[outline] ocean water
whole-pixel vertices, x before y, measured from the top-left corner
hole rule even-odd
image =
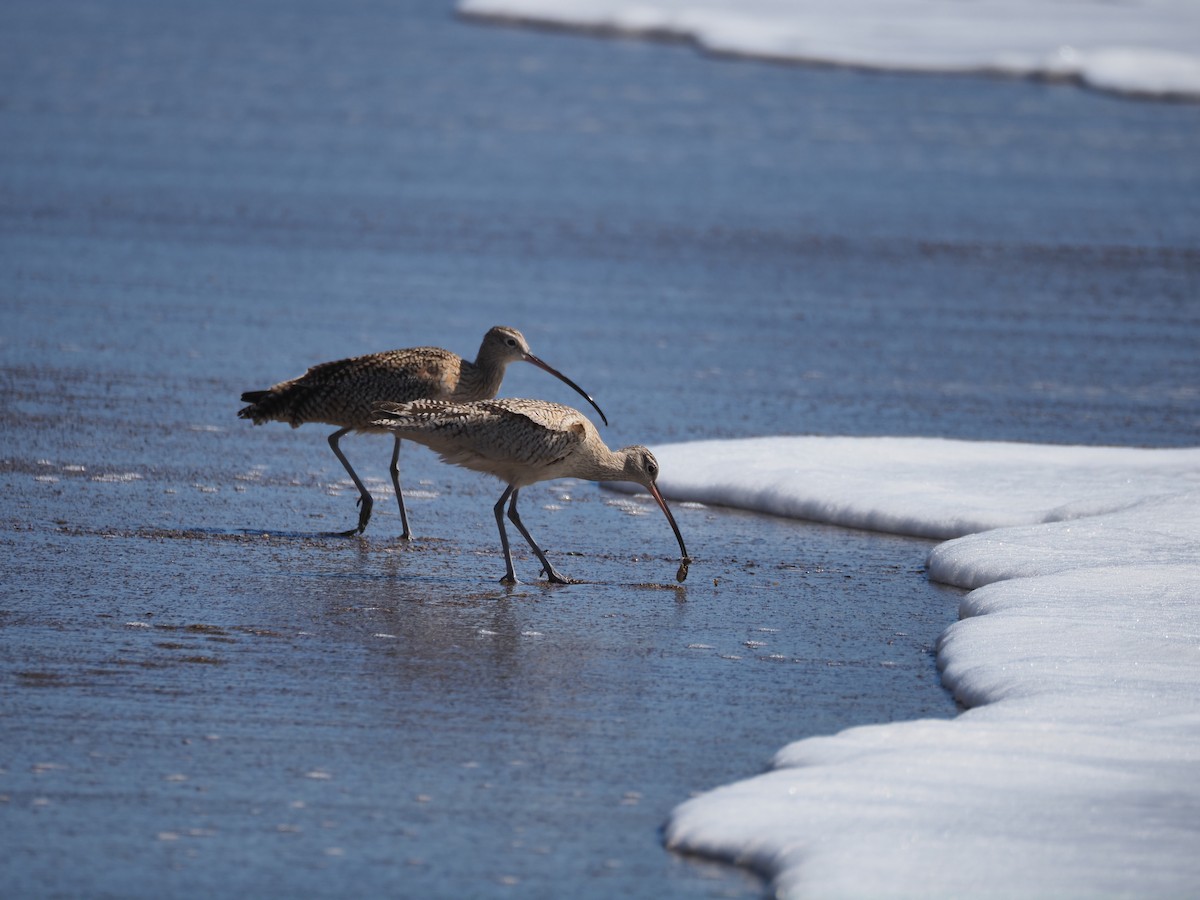
[[[17,895],[195,895],[223,891],[420,896],[712,896],[762,893],[754,878],[664,852],[659,827],[687,796],[759,771],[785,742],[865,723],[956,715],[933,665],[936,636],[955,619],[960,593],[929,583],[923,564],[932,543],[697,506],[675,506],[696,563],[686,587],[673,584],[675,543],[657,510],[586,484],[526,490],[525,521],[564,572],[590,583],[547,590],[527,558],[516,563],[526,585],[506,592],[491,508],[501,487],[407,449],[401,461],[417,542],[403,548],[386,486],[387,440],[349,437],[342,446],[377,491],[376,518],[362,540],[313,536],[354,522],[353,495],[319,428],[253,427],[236,419],[237,397],[330,358],[428,343],[471,355],[487,326],[510,323],[606,408],[611,445],[774,434],[943,436],[1064,443],[1187,446],[1196,438],[1194,308],[1199,230],[1195,107],[1116,98],[1059,85],[785,67],[701,58],[687,48],[488,27],[457,20],[452,4],[13,4],[0,43],[0,323],[4,570],[0,835],[9,850],[0,870]],[[574,403],[566,387],[518,365],[503,392]]]

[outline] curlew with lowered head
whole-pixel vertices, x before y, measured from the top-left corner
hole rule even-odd
[[[420,443],[434,450],[444,461],[497,477],[507,485],[494,508],[507,570],[501,581],[512,585],[517,581],[504,522],[504,506],[508,504],[507,515],[537,556],[550,583],[571,583],[555,569],[522,522],[516,507],[521,488],[542,481],[567,477],[596,481],[624,481],[638,483],[647,489],[663,511],[679,543],[682,559],[675,578],[684,582],[690,561],[677,523],[657,488],[658,462],[646,446],[631,446],[613,452],[605,445],[593,424],[576,409],[540,400],[505,398],[462,403],[435,400],[380,404],[373,426],[390,430],[398,437]]]
[[[357,526],[339,534],[362,534],[369,521],[374,501],[339,446],[340,439],[349,432],[379,432],[385,429],[373,423],[379,403],[425,400],[472,401],[496,397],[508,365],[519,360],[533,364],[563,381],[587,400],[607,424],[607,419],[590,395],[569,378],[531,353],[526,338],[516,329],[496,325],[485,334],[474,363],[439,347],[420,347],[379,352],[315,365],[302,375],[262,390],[242,393],[241,400],[248,404],[237,413],[257,425],[270,421],[286,422],[294,428],[307,423],[321,423],[337,427],[327,441],[359,492],[359,517]],[[400,433],[394,433],[394,446],[389,469],[399,507],[403,540],[411,537],[399,476]]]

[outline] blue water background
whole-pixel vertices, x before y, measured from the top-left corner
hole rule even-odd
[[[704,508],[675,509],[696,561],[686,588],[674,587],[674,541],[654,507],[635,517],[594,485],[558,485],[524,491],[525,520],[565,572],[591,583],[547,590],[530,559],[517,560],[525,586],[505,592],[491,508],[501,486],[412,449],[401,459],[418,540],[406,549],[388,496],[361,541],[312,537],[354,523],[353,499],[319,428],[253,427],[234,418],[239,396],[324,360],[397,346],[436,344],[470,356],[487,326],[510,323],[605,406],[611,445],[768,434],[911,435],[1089,444],[1193,446],[1200,431],[1200,109],[1020,81],[897,75],[710,59],[687,47],[466,24],[445,3],[178,2],[10,2],[0,34],[0,538],[6,558],[1,579],[0,872],[11,896],[563,896],[757,896],[760,882],[663,852],[657,826],[689,794],[756,773],[784,742],[859,724],[957,712],[938,682],[931,646],[956,613],[957,594],[928,583],[922,564],[931,543]],[[575,402],[571,392],[530,367],[513,367],[503,393]],[[345,450],[375,487],[386,482],[387,441],[348,437]]]

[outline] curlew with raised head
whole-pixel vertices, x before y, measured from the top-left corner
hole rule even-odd
[[[268,421],[286,422],[294,428],[307,423],[322,423],[338,427],[327,441],[359,491],[359,518],[357,526],[340,534],[351,535],[364,532],[371,515],[373,499],[338,445],[347,432],[378,432],[385,429],[373,424],[378,403],[424,400],[471,401],[496,397],[508,364],[524,360],[554,375],[587,399],[607,425],[607,419],[593,399],[569,378],[532,354],[524,336],[514,328],[495,326],[485,334],[474,363],[440,347],[420,347],[387,351],[319,364],[298,377],[262,390],[242,393],[241,400],[247,404],[237,415],[260,425]],[[390,472],[399,507],[403,540],[411,536],[399,477],[400,434],[395,434]]]
[[[380,404],[373,426],[390,429],[397,437],[421,443],[438,453],[444,461],[495,476],[507,484],[494,509],[506,565],[503,583],[517,583],[504,520],[504,506],[508,504],[507,514],[538,558],[549,581],[557,583],[571,582],[554,568],[521,521],[516,507],[520,488],[542,481],[566,477],[597,481],[626,481],[640,484],[650,492],[666,516],[679,543],[682,558],[676,577],[681,583],[686,577],[690,560],[676,522],[656,485],[659,464],[645,446],[631,446],[613,452],[606,446],[592,423],[574,408],[538,400],[507,398],[463,403],[436,401]]]

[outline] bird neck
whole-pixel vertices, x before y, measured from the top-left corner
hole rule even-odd
[[[627,452],[623,450],[613,451],[602,444],[594,448],[586,468],[586,473],[579,476],[591,481],[639,481],[629,475],[627,465]]]
[[[461,399],[471,400],[490,399],[497,395],[504,377],[507,361],[490,356],[481,352],[474,363],[464,362],[460,371],[459,384],[456,394]]]

